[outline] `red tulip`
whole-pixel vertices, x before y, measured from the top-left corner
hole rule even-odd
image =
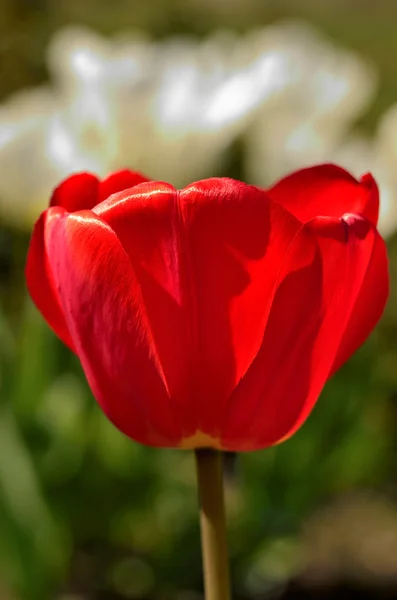
[[[197,182],[178,192],[167,183],[149,182],[139,175],[124,170],[102,181],[87,173],[71,176],[54,191],[50,208],[43,213],[35,227],[27,260],[26,275],[31,297],[57,335],[78,355],[95,397],[110,420],[129,437],[152,446],[191,448],[203,446],[241,451],[265,448],[289,437],[307,418],[328,378],[348,359],[367,337],[382,314],[388,293],[388,275],[385,245],[377,231],[378,188],[370,174],[359,181],[332,164],[297,171],[266,191],[229,179],[210,179]]]

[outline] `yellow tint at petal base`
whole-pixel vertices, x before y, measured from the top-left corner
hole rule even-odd
[[[215,438],[204,433],[198,430],[195,434],[189,437],[183,438],[179,446],[182,449],[208,448],[212,448],[216,449],[221,450],[223,449],[220,443],[219,438]]]

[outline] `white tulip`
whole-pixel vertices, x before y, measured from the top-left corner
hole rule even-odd
[[[376,90],[376,77],[373,67],[356,54],[337,47],[319,36],[313,28],[303,23],[288,23],[273,28],[272,37],[273,46],[279,46],[288,58],[291,75],[290,83],[277,98],[277,102],[265,104],[246,135],[246,170],[249,180],[258,185],[266,186],[288,172],[318,162],[329,161],[330,155],[340,143],[354,120],[365,111]]]
[[[397,159],[397,104],[389,108],[382,117],[377,130],[373,138],[358,135],[348,138],[333,154],[332,159],[358,177],[366,172],[371,172],[378,184],[380,193],[380,206],[379,229],[384,237],[390,237],[397,229],[397,173],[396,169]]]
[[[308,163],[324,158],[330,147],[334,147],[352,120],[364,107],[374,86],[373,72],[360,59],[325,42],[309,26],[286,24],[264,28],[241,37],[225,32],[217,32],[204,41],[183,37],[156,42],[137,34],[106,40],[84,28],[70,28],[60,31],[51,42],[48,52],[48,62],[52,83],[45,89],[22,92],[0,108],[0,206],[3,216],[21,225],[31,222],[47,204],[52,189],[60,180],[77,171],[88,170],[102,176],[113,170],[129,167],[141,171],[151,178],[169,181],[178,187],[197,179],[222,173],[222,164],[233,141],[247,131],[247,172],[253,183],[264,184],[301,162]]]

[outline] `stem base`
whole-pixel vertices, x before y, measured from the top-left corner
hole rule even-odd
[[[199,448],[195,452],[200,505],[200,519],[204,576],[205,596],[206,600],[230,600],[229,566],[228,562],[223,477],[223,456],[221,452],[215,450]]]

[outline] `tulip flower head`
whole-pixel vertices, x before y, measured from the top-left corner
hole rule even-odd
[[[179,191],[167,183],[149,181],[137,172],[119,171],[102,180],[86,172],[69,177],[54,191],[49,208],[43,213],[34,228],[25,273],[30,294],[52,329],[80,360],[93,394],[109,419],[128,436],[143,444],[162,447],[196,448],[203,447],[237,451],[255,450],[276,444],[292,435],[307,418],[328,379],[366,339],[382,314],[388,294],[388,272],[385,245],[376,228],[379,202],[377,185],[369,173],[358,180],[336,165],[321,165],[293,173],[266,190],[223,177],[198,181]]]

